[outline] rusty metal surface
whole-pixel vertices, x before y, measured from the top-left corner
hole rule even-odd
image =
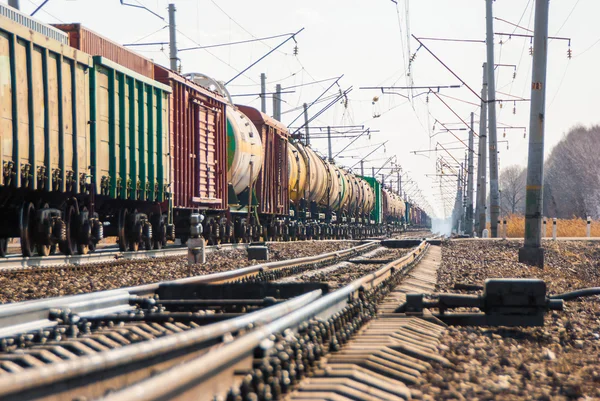
[[[155,64],[154,69],[155,79],[170,86],[172,90],[169,103],[170,113],[169,123],[171,164],[170,180],[173,184],[173,203],[175,208],[209,207],[213,209],[222,210],[227,207],[227,173],[225,160],[227,160],[226,147],[227,140],[226,133],[225,101],[223,97],[200,86],[174,72]]]

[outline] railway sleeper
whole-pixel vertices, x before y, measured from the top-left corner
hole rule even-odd
[[[260,400],[279,399],[285,394],[299,386],[300,390],[290,394],[293,400],[324,399],[344,399],[349,396],[353,399],[410,399],[418,392],[409,390],[405,383],[417,383],[421,371],[413,367],[423,366],[422,359],[407,355],[405,364],[390,359],[398,355],[383,355],[371,357],[369,352],[361,358],[353,358],[358,364],[347,363],[337,364],[323,364],[323,359],[327,354],[340,351],[344,345],[350,342],[353,336],[365,329],[378,315],[378,306],[400,283],[411,269],[420,262],[425,253],[421,253],[402,269],[393,269],[392,274],[371,289],[361,289],[358,296],[349,300],[346,306],[327,320],[313,319],[299,326],[297,334],[288,329],[283,333],[272,335],[269,343],[255,350],[255,358],[252,371],[238,372],[243,376],[241,385],[230,389],[225,399],[255,399]],[[407,318],[403,321],[410,326],[431,328],[431,337],[435,338],[443,333],[443,328],[428,322],[411,323],[419,318]],[[333,373],[330,378],[323,369],[323,366],[329,368],[328,372],[333,372],[339,367],[352,372],[348,377]],[[335,354],[334,358],[343,358],[343,354]],[[302,382],[306,377],[311,377],[309,382]],[[392,352],[401,353],[396,348]],[[328,381],[329,386],[321,386]],[[379,344],[380,349],[387,346]]]

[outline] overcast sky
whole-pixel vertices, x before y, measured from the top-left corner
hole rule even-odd
[[[298,55],[294,55],[295,44],[292,40],[229,85],[231,94],[258,93],[261,71],[267,74],[268,92],[279,82],[285,88],[345,74],[339,83],[341,89],[353,88],[346,105],[340,104],[319,116],[314,125],[364,125],[380,132],[357,140],[336,162],[350,167],[381,143],[389,142],[369,157],[364,167],[379,166],[394,154],[439,215],[443,215],[438,186],[428,174],[434,174],[437,156],[451,157],[442,153],[414,155],[410,151],[434,148],[438,141],[450,149],[461,146],[450,133],[442,133],[430,138],[441,126],[436,120],[453,127],[461,127],[460,121],[435,95],[421,96],[410,102],[400,96],[359,89],[364,86],[405,86],[411,82],[406,76],[408,60],[419,44],[409,36],[485,40],[485,0],[399,0],[397,5],[390,0],[314,0],[294,1],[272,0],[176,0],[179,49],[289,33],[305,28],[296,38]],[[568,42],[556,39],[550,42],[547,90],[546,153],[576,124],[598,124],[600,113],[598,70],[600,66],[600,0],[553,0],[550,5],[550,35],[571,38],[572,60],[567,59]],[[117,0],[52,0],[35,16],[45,22],[79,22],[120,43],[169,41],[166,26],[168,0],[130,0],[126,2],[145,6],[163,17],[165,21],[142,9],[122,6]],[[201,72],[226,82],[285,38],[278,38],[248,44],[179,53],[183,72]],[[498,99],[529,98],[531,77],[530,39],[496,35],[495,41],[496,63],[516,65],[516,79],[512,67],[500,67],[496,72]],[[529,102],[514,103],[505,101],[499,110],[498,138],[509,142],[499,144],[500,168],[513,164],[526,165],[528,140],[521,129],[504,131],[501,126],[525,126],[529,129]],[[485,60],[485,44],[426,41],[426,45],[478,93],[481,89],[482,64]],[[423,49],[419,49],[412,64],[413,85],[456,85],[461,83]],[[494,3],[495,16],[533,31],[533,0],[499,0]],[[441,90],[443,98],[466,122],[473,111],[478,132],[479,99],[466,88]],[[295,93],[284,94],[283,121],[289,124],[301,111],[287,112],[315,99],[332,81],[292,89]],[[168,65],[167,45],[135,48],[159,64]],[[528,33],[496,19],[494,32]],[[237,102],[260,108],[260,99],[254,96],[234,98]],[[20,0],[23,12],[32,12],[41,0]],[[327,140],[312,139],[313,146],[323,154],[327,153]],[[333,145],[334,154],[353,140],[336,138]],[[459,149],[450,151],[457,160],[463,160],[465,151]],[[467,140],[467,131],[455,131],[459,138]],[[317,112],[325,103],[320,103],[310,114]]]

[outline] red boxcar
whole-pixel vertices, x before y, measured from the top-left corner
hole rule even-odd
[[[287,149],[289,132],[286,126],[265,114],[251,107],[238,105],[238,107],[254,124],[260,133],[264,152],[264,156],[263,167],[256,183],[256,192],[259,204],[259,213],[275,215],[289,215],[288,166]]]
[[[227,206],[226,119],[225,98],[200,86],[172,71],[156,65],[154,74],[156,80],[168,85],[173,89],[170,98],[170,117],[169,128],[170,134],[171,178],[173,197],[173,207],[178,208],[186,208],[224,210]]]
[[[84,27],[78,23],[73,23],[69,24],[53,24],[53,26],[67,33],[69,37],[69,42],[70,46],[87,53],[91,55],[98,55],[106,58],[140,74],[152,79],[154,78],[154,63],[150,60]]]

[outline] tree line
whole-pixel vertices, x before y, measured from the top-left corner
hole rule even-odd
[[[600,158],[598,154],[600,149],[600,126],[593,126],[588,128],[581,126],[576,126],[569,131],[553,149],[545,162],[544,171],[544,216],[562,218],[584,217],[589,216],[595,219],[600,219]],[[525,214],[526,167],[513,165],[502,169],[499,180],[502,214]]]

